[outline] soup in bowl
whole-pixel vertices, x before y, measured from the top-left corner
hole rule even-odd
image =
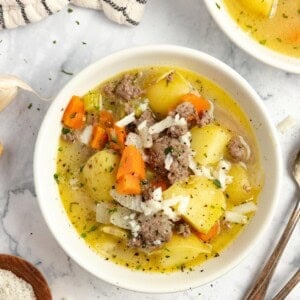
[[[264,62],[284,70],[295,73],[300,73],[300,1],[268,0],[264,1],[256,0],[222,0],[215,2],[206,0],[205,2],[210,12],[223,31],[239,46],[251,55]]]
[[[272,215],[278,188],[280,161],[272,127],[266,116],[259,99],[246,82],[233,71],[218,61],[204,54],[183,48],[167,46],[139,48],[121,52],[105,59],[85,70],[65,88],[51,106],[40,131],[35,154],[35,183],[42,211],[50,228],[67,253],[81,265],[100,278],[130,289],[152,292],[176,291],[203,284],[225,272],[243,258],[263,232]],[[144,283],[149,279],[154,283],[150,286]]]

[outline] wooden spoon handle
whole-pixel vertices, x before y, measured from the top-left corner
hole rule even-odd
[[[284,231],[281,236],[281,237],[276,247],[271,255],[248,293],[245,298],[247,300],[260,300],[264,299],[269,283],[277,265],[279,260],[296,225],[299,219],[300,214],[300,210],[299,205],[300,201],[297,201],[296,205],[293,211]]]
[[[295,286],[299,283],[300,279],[300,269],[298,269],[298,270],[293,276],[279,292],[273,299],[274,300],[284,300],[286,297]]]

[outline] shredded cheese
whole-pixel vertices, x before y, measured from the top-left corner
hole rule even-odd
[[[170,116],[167,117],[159,122],[156,123],[149,128],[149,133],[151,134],[155,134],[159,133],[172,126],[173,126],[174,122],[174,119]]]
[[[164,163],[165,165],[165,169],[169,171],[174,160],[173,161],[173,157],[172,154],[168,153],[166,156]]]
[[[124,127],[128,125],[136,120],[135,117],[135,116],[134,112],[126,116],[114,124],[119,127]]]
[[[277,125],[277,129],[283,134],[289,130],[290,129],[296,126],[296,121],[293,117],[289,115],[280,122]]]
[[[80,142],[87,145],[88,144],[89,144],[92,134],[93,127],[91,125],[87,125],[89,126],[86,126],[82,132],[79,137]]]

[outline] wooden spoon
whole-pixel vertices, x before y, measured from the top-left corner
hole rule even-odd
[[[0,254],[0,269],[8,270],[14,273],[18,277],[24,280],[29,283],[32,287],[36,296],[37,300],[52,300],[51,292],[47,283],[43,275],[30,263],[19,257],[5,254]]]

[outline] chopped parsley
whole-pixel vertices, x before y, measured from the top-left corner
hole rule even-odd
[[[86,232],[89,233],[95,231],[98,227],[99,226],[94,225]]]
[[[82,238],[86,238],[87,234],[86,233],[82,233],[81,236]]]
[[[108,212],[109,214],[113,213],[117,211],[117,208],[112,208],[114,209],[109,209]]]
[[[32,107],[32,103],[31,103],[26,107],[29,109],[33,108]]]
[[[267,41],[265,40],[261,40],[258,42],[262,45],[265,45]]]
[[[73,9],[69,8],[68,7],[68,11],[67,9],[68,13],[72,13],[73,11]]]
[[[75,23],[78,25],[80,25],[79,21],[76,20]]]
[[[59,176],[56,172],[53,176],[56,182],[59,183]]]
[[[63,127],[62,130],[62,134],[66,134],[70,133],[71,130],[69,128]]]
[[[221,183],[218,179],[214,179],[213,182],[213,183],[217,188],[221,188],[222,187]]]
[[[165,148],[164,153],[166,155],[170,154],[168,153],[172,154],[174,150],[172,146],[167,146],[169,147]]]
[[[216,7],[219,9],[220,9],[220,5],[217,3],[215,3]]]
[[[288,17],[284,12],[282,15],[283,18],[287,19]]]

